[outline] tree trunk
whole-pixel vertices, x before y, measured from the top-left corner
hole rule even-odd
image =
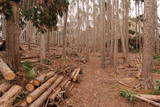
[[[12,6],[13,15],[8,18],[6,24],[6,38],[7,54],[7,61],[9,65],[13,71],[19,71],[20,60],[19,45],[19,39],[20,31],[18,23],[19,19],[18,17],[18,13],[19,13],[17,4],[15,2],[11,2]]]
[[[145,9],[144,16],[144,39],[143,37],[144,41],[143,59],[142,76],[141,87],[145,89],[149,89],[153,88],[151,72],[152,70],[153,53],[154,40],[155,32],[155,20],[154,18],[156,14],[155,11],[155,7],[154,7],[156,3],[156,0],[145,0],[144,3],[144,11]]]
[[[45,34],[41,34],[40,47],[41,48],[40,51],[40,62],[43,63],[43,61],[46,57],[46,39]]]

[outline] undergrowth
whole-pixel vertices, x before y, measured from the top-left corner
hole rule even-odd
[[[153,69],[152,72],[152,73],[156,73],[160,74],[160,70]]]
[[[18,95],[16,97],[14,101],[13,100],[13,105],[21,101],[26,97],[27,93],[24,91],[22,92]]]
[[[35,79],[36,73],[33,67],[33,66],[32,62],[26,61],[23,63],[23,66],[25,70],[25,75],[26,79],[31,80]]]
[[[121,90],[119,94],[121,94],[119,95],[125,98],[130,102],[135,102],[136,100],[135,95],[137,94],[135,92],[126,90]]]
[[[47,59],[45,59],[44,58],[43,63],[47,65],[51,65],[52,64],[51,60]]]
[[[160,95],[160,80],[155,80],[154,83],[154,91],[148,94],[159,95]]]

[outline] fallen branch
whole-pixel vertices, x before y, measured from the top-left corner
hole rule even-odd
[[[160,103],[158,103],[154,101],[150,100],[139,95],[135,95],[136,98],[146,102],[153,105],[157,107],[160,107]]]
[[[139,96],[143,97],[150,100],[156,101],[160,101],[160,95],[149,95],[143,94],[139,94]]]
[[[60,86],[60,87],[57,88],[55,92],[52,92],[48,99],[50,103],[51,102],[55,102],[54,101],[56,97],[60,92],[68,83],[69,81],[70,83],[69,79],[65,80]]]
[[[0,59],[0,70],[3,75],[3,77],[7,80],[11,80],[15,79],[16,75],[15,74],[9,67],[2,59],[1,57]]]

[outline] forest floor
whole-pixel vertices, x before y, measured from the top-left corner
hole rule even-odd
[[[134,69],[134,68],[129,69],[131,70],[122,70],[122,68],[121,66],[121,70],[118,71],[117,77],[115,80],[115,73],[113,69],[113,67],[108,67],[107,69],[103,69],[101,68],[100,57],[96,56],[92,56],[91,55],[90,60],[87,64],[83,66],[84,76],[80,84],[76,86],[71,93],[71,97],[72,96],[69,100],[66,101],[64,105],[68,105],[68,107],[153,107],[150,105],[140,101],[135,103],[131,103],[126,100],[119,95],[120,90],[126,89],[130,89],[129,88],[125,86],[120,84],[117,81],[118,78],[126,84],[134,86],[134,85],[139,84],[136,82],[138,82],[135,77],[137,73],[137,71],[130,71]],[[132,54],[131,56],[132,58],[130,59],[134,59],[133,55]],[[123,66],[126,66],[124,63]],[[134,55],[134,56],[138,56],[136,55]]]
[[[134,87],[139,84],[139,80],[137,77],[141,68],[141,63],[140,59],[139,54],[129,54],[128,63],[123,63],[123,60],[119,57],[117,70],[116,73],[112,66],[108,65],[106,69],[102,69],[101,64],[101,58],[99,53],[93,53],[89,55],[89,61],[87,62],[87,58],[84,53],[80,53],[76,54],[76,52],[68,50],[68,56],[65,60],[62,56],[63,54],[61,49],[53,48],[47,55],[47,59],[49,59],[52,63],[48,65],[44,64],[37,63],[37,61],[34,65],[37,70],[38,71],[42,71],[38,74],[49,72],[50,72],[50,67],[60,71],[64,71],[67,66],[72,67],[81,67],[82,69],[82,76],[80,79],[80,83],[75,85],[74,86],[73,90],[69,93],[69,98],[65,100],[61,103],[59,107],[153,107],[153,106],[142,101],[130,102],[126,99],[120,96],[120,94],[119,94],[121,90],[128,90],[135,91],[132,87]],[[36,58],[31,58],[32,60],[31,61],[37,60],[39,56],[39,51],[36,47],[29,51],[24,47],[23,57],[31,57],[36,56]],[[153,74],[153,79],[156,80],[160,80],[160,57],[158,57],[158,66],[154,66],[155,72],[151,74]],[[21,82],[17,81],[17,85],[18,84],[22,86],[25,87],[24,84],[29,83],[23,78],[19,78],[16,80],[21,80]],[[150,90],[136,90],[139,93],[146,93],[152,91]],[[1,56],[5,57],[4,55],[0,55]]]

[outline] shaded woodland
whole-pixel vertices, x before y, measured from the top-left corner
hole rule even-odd
[[[160,107],[160,24],[159,0],[0,0],[0,107],[155,107]]]

